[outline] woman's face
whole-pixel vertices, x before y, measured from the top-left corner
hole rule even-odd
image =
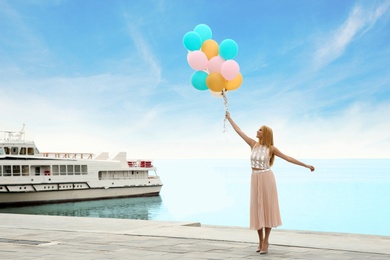
[[[262,129],[261,127],[257,132],[257,133],[256,137],[259,138],[261,138],[263,134]]]

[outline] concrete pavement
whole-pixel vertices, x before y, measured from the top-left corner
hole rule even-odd
[[[266,256],[255,252],[257,245],[257,232],[244,228],[236,227],[204,226],[199,223],[169,222],[139,220],[52,216],[8,214],[0,214],[0,259],[150,259],[368,259],[372,260],[381,259],[390,259],[390,237],[362,235],[293,231],[274,229],[271,235],[269,252]]]

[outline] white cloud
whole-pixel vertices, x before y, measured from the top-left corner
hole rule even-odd
[[[331,63],[335,60],[342,56],[348,46],[357,36],[361,36],[371,29],[371,28],[376,22],[388,9],[390,5],[390,2],[386,1],[383,4],[375,8],[366,8],[362,6],[356,5],[353,9],[344,23],[337,29],[326,36],[326,39],[314,53],[314,67],[319,69]]]
[[[156,78],[157,82],[161,82],[161,69],[158,61],[153,53],[153,52],[144,36],[140,33],[140,31],[135,24],[130,21],[128,16],[126,14],[125,16],[129,33],[130,36],[135,44],[137,50],[140,57],[142,61],[143,66],[146,70],[150,71],[154,78]]]
[[[146,65],[147,66],[153,71],[158,81],[161,79],[161,69],[158,63],[158,61],[153,54],[153,53],[144,38],[134,26],[129,26],[129,30],[132,37],[136,45],[137,49],[143,60]]]
[[[285,149],[287,154],[295,155],[300,158],[390,158],[390,140],[389,136],[390,122],[383,117],[390,114],[390,105],[386,104],[354,103],[345,110],[326,118],[324,117],[311,117],[303,118],[297,122],[286,122],[286,125],[279,126],[275,131],[279,136],[280,143]]]
[[[25,18],[4,1],[0,1],[0,24],[5,23],[1,25],[3,34],[0,40],[0,44],[6,47],[6,51],[0,60],[0,67],[6,63],[5,67],[14,66],[17,61],[21,61],[27,63],[31,66],[39,67],[43,63],[47,63],[50,56],[50,53],[45,43],[39,35],[39,32],[35,31],[28,23]],[[5,52],[1,48],[0,51]],[[10,70],[5,71],[9,72]]]

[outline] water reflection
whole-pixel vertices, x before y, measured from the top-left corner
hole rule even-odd
[[[158,215],[159,215],[162,208],[162,201],[160,196],[155,196],[153,197],[144,197],[128,198],[114,199],[90,201],[77,202],[54,204],[38,205],[34,206],[14,207],[4,208],[0,209],[0,213],[28,214],[39,215],[75,216],[80,217],[116,218],[129,219],[153,220]]]

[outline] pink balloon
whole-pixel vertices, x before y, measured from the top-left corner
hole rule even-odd
[[[216,56],[212,58],[208,61],[208,69],[209,73],[211,73],[216,72],[221,73],[221,67],[225,60],[221,57],[220,56]]]
[[[224,62],[221,67],[221,73],[223,77],[227,80],[232,80],[237,77],[240,71],[240,70],[239,66],[237,62],[233,60],[228,60]]]
[[[187,60],[191,68],[192,68],[195,70],[204,70],[207,68],[208,60],[206,54],[199,50],[194,50],[196,51],[189,52],[187,56]]]

